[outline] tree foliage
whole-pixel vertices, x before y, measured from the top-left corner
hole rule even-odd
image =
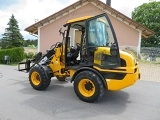
[[[143,38],[142,41],[142,46],[147,47],[151,47],[160,46],[160,2],[159,2],[153,1],[155,2],[145,3],[138,7],[134,9],[134,11],[132,13],[132,19],[147,27],[155,32],[155,35],[151,37],[147,38]]]
[[[10,17],[9,21],[7,25],[9,26],[5,29],[5,33],[1,35],[3,36],[1,42],[2,49],[3,48],[8,48],[19,47],[23,46],[23,42],[24,40],[22,35],[21,35],[17,20],[15,18],[13,14],[12,13],[11,19]]]
[[[1,50],[2,43],[2,39],[0,39],[0,48]]]
[[[36,47],[38,43],[38,40],[37,39],[33,40],[27,39],[29,40],[25,40],[23,44],[24,47],[28,47],[30,45],[34,45]]]

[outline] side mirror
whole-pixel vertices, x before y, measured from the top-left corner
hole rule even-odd
[[[60,35],[63,34],[62,29],[61,27],[59,31]]]
[[[117,54],[117,47],[115,43],[113,43],[110,48],[110,52],[111,56],[116,56]]]

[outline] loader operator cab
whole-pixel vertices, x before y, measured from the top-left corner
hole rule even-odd
[[[67,27],[67,30],[65,38],[65,43],[64,48],[66,52],[65,56],[65,60],[66,66],[81,66],[79,67],[86,66],[91,66],[95,65],[100,66],[103,68],[110,68],[119,66],[120,64],[119,50],[117,40],[113,29],[111,23],[106,14],[102,14],[94,17],[88,16],[76,19],[70,20],[63,26]]]

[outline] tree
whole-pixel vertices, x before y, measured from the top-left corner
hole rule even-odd
[[[23,46],[25,47],[29,47],[27,46],[32,45],[37,46],[38,42],[38,40],[36,39],[32,40],[28,39],[29,40],[24,40]]]
[[[23,46],[23,42],[24,40],[22,35],[21,35],[17,20],[15,18],[13,14],[12,15],[7,25],[8,25],[8,28],[5,29],[5,33],[1,35],[3,36],[2,38],[2,42],[1,44],[2,48],[8,48],[19,47]]]
[[[134,11],[132,13],[132,19],[147,27],[155,32],[155,35],[151,37],[147,38],[142,38],[142,46],[147,47],[155,47],[160,46],[160,2],[156,1],[148,3],[145,3],[134,9]]]
[[[2,45],[2,40],[0,38],[0,50]]]

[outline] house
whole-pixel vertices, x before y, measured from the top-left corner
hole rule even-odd
[[[131,47],[136,50],[139,54],[140,52],[141,42],[141,38],[144,37],[148,37],[154,34],[154,32],[142,25],[134,21],[128,17],[106,4],[98,0],[79,0],[79,1],[55,13],[26,28],[25,30],[32,34],[34,34],[38,35],[38,51],[40,51],[44,52],[48,49],[49,49],[52,44],[54,44],[59,41],[59,42],[62,41],[62,36],[60,36],[59,31],[60,28],[65,29],[63,26],[68,20],[84,16],[93,16],[104,13],[107,13],[111,21],[115,31],[120,48],[123,49],[127,47]],[[73,39],[75,39],[75,34],[79,35],[78,31],[73,31],[73,35],[71,38],[70,45],[74,45]]]

